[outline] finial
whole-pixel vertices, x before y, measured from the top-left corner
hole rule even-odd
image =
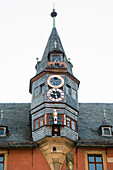
[[[103,110],[104,114],[104,119],[106,119],[106,110],[105,109]]]
[[[4,114],[3,110],[1,110],[1,119],[3,119],[3,114]]]
[[[51,13],[51,17],[53,17],[53,27],[55,27],[55,18],[57,15],[57,13],[55,11],[55,3],[53,3],[53,12]]]

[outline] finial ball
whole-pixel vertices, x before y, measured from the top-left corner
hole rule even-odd
[[[55,10],[54,8],[52,14],[51,12],[51,17],[56,17],[57,16],[57,12],[56,14]]]

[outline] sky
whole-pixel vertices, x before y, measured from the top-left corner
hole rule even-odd
[[[30,79],[36,75],[35,67],[36,63],[36,58],[40,58],[38,59],[41,60],[46,44],[52,29],[52,19],[50,16],[53,7],[53,3],[55,3],[55,7],[58,14],[56,18],[56,26],[57,30],[62,42],[65,52],[68,58],[70,58],[73,65],[73,72],[75,77],[80,80],[80,85],[78,93],[80,103],[113,103],[113,0],[51,0],[7,0],[0,0],[0,103],[22,103],[31,102],[31,95],[29,92],[29,83]]]

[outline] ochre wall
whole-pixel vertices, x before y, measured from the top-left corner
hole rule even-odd
[[[33,149],[33,152],[32,149],[10,149],[8,155],[8,159],[7,168],[8,166],[7,170],[50,170],[50,169],[46,160],[43,155],[37,147],[37,149]]]
[[[77,151],[74,147],[71,151],[71,153],[74,153],[74,164],[75,170],[86,170],[85,167],[85,152],[93,152],[98,153],[96,152],[102,153],[100,152],[104,153],[105,157],[106,164],[104,170],[113,170],[113,148],[92,148],[80,147],[82,148],[77,148]],[[66,162],[65,160],[61,169],[62,170],[66,170]]]
[[[15,149],[3,150],[8,152],[7,169],[8,170],[50,170],[50,169],[46,160],[43,155],[38,148],[34,149]],[[106,165],[106,169],[105,167],[104,170],[113,170],[113,148],[90,148],[82,147],[80,148],[73,148],[70,152],[74,154],[74,162],[75,170],[86,170],[85,167],[85,153],[88,152],[92,152],[96,153],[97,152],[104,153]],[[66,170],[66,162],[65,160],[61,169],[62,170]]]

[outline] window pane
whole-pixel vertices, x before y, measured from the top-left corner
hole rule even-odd
[[[57,124],[62,124],[62,121],[58,121]]]
[[[39,126],[38,120],[36,120],[35,123],[35,128],[36,130]]]
[[[3,163],[0,163],[0,170],[3,170]]]
[[[34,97],[38,96],[39,94],[39,87],[38,87],[34,89]]]
[[[101,156],[96,156],[96,162],[102,162]]]
[[[0,129],[0,135],[4,135],[4,129]]]
[[[70,122],[67,121],[67,126],[70,127]]]
[[[62,118],[63,117],[59,116],[58,115],[57,120],[62,120]]]
[[[93,155],[89,155],[88,158],[89,158],[89,162],[94,162],[94,156]]]
[[[104,133],[105,135],[109,135],[110,133],[109,134],[109,129],[104,129]]]
[[[72,96],[76,101],[76,90],[74,89],[72,89]]]
[[[71,121],[72,125],[72,129],[75,130],[75,122],[73,121]]]
[[[50,126],[52,123],[53,125],[53,121],[49,121]]]
[[[69,94],[69,86],[66,85],[66,94]]]
[[[71,120],[69,118],[65,118],[69,121]]]
[[[45,91],[45,84],[41,85],[41,93],[44,93]]]
[[[43,120],[40,121],[40,126],[43,126]]]
[[[42,118],[39,119],[42,120],[43,120],[43,116]]]
[[[38,123],[39,120],[36,120],[35,123]]]
[[[89,170],[95,170],[95,164],[89,164]]]
[[[0,155],[0,162],[3,162],[3,157],[4,156]]]
[[[53,116],[49,116],[49,119],[53,119]]]
[[[97,170],[102,170],[102,164],[96,164],[96,166]]]

